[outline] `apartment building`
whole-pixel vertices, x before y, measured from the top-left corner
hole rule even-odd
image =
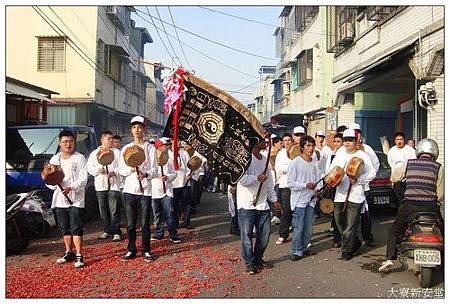
[[[133,6],[79,6],[75,7],[65,6],[7,6],[6,11],[6,75],[59,93],[51,98],[56,103],[48,105],[47,120],[49,124],[74,124],[93,125],[97,131],[108,129],[120,134],[128,134],[130,118],[135,115],[149,116],[149,109],[146,99],[146,86],[151,80],[146,74],[143,64],[134,60],[144,58],[144,46],[153,40],[145,28],[136,27],[131,17]]]
[[[394,131],[402,131],[409,137],[419,140],[425,137],[434,138],[438,143],[441,151],[439,161],[443,162],[444,156],[444,6],[328,6],[327,11],[327,50],[334,55],[333,92],[333,103],[338,109],[337,124],[359,123],[369,143],[377,150],[381,150],[380,137],[387,136],[392,146]]]

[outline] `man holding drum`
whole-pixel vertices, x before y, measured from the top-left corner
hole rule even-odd
[[[296,261],[308,255],[309,255],[308,245],[311,240],[313,228],[314,214],[314,208],[317,200],[316,197],[317,192],[315,191],[316,183],[320,178],[320,174],[319,170],[313,161],[312,157],[315,147],[315,140],[310,136],[303,136],[300,141],[300,146],[301,152],[300,157],[296,157],[288,166],[287,179],[287,186],[291,189],[290,206],[293,213],[292,225],[294,229],[291,250],[291,260]]]
[[[150,262],[154,259],[150,252],[150,228],[152,215],[151,198],[151,180],[154,173],[155,163],[155,153],[154,148],[149,142],[144,140],[145,120],[142,116],[136,116],[131,119],[131,130],[134,140],[122,148],[119,163],[119,173],[125,177],[123,192],[124,194],[124,201],[127,223],[128,251],[122,259],[127,260],[134,259],[137,253],[136,240],[136,229],[138,213],[141,221],[142,233],[142,247],[143,257],[145,262]]]
[[[365,184],[370,182],[375,176],[375,171],[373,167],[369,156],[361,150],[357,150],[357,133],[353,130],[349,129],[344,131],[343,136],[345,151],[338,153],[331,164],[331,168],[338,166],[344,169],[347,173],[337,187],[334,201],[335,205],[334,214],[337,226],[342,236],[342,258],[345,260],[350,260],[362,244],[357,237],[357,230],[362,207],[365,200],[364,189]]]
[[[57,223],[62,235],[66,251],[63,257],[57,259],[57,263],[61,264],[74,261],[75,268],[80,268],[84,266],[84,260],[82,254],[82,247],[84,227],[83,226],[82,214],[85,206],[85,188],[88,176],[86,168],[86,160],[83,155],[75,151],[75,136],[71,130],[62,130],[59,134],[59,141],[60,151],[50,159],[50,166],[55,165],[60,167],[64,173],[62,181],[58,181],[56,186],[47,185],[50,189],[54,190],[52,201],[52,206],[56,211]],[[72,251],[75,246],[75,253]],[[48,185],[48,180],[44,180]]]
[[[121,240],[120,222],[121,218],[120,213],[120,203],[121,199],[120,186],[120,177],[118,173],[118,169],[120,156],[120,150],[116,149],[112,147],[113,133],[110,131],[103,131],[101,134],[101,146],[94,150],[90,155],[88,159],[87,166],[88,173],[94,177],[94,183],[98,199],[100,215],[104,225],[104,231],[98,238],[103,239],[113,236],[113,241],[117,242]]]

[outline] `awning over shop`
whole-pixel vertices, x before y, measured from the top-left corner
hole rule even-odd
[[[42,101],[46,101],[50,103],[55,103],[54,101],[45,96],[40,92],[44,91],[47,95],[54,94],[58,94],[58,93],[43,89],[38,91],[39,90],[34,90],[33,87],[38,88],[40,88],[35,86],[29,85],[20,81],[7,77],[6,86],[6,94],[10,94],[27,97],[29,98],[36,99]]]

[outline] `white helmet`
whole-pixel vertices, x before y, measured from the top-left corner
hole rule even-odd
[[[426,153],[432,155],[434,161],[438,158],[439,154],[439,149],[437,143],[433,139],[427,138],[423,138],[425,139],[420,140],[416,147],[416,157],[420,157],[421,154]]]

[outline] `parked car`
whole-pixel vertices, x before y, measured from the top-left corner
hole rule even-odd
[[[52,196],[52,191],[46,187],[40,175],[44,165],[48,163],[51,157],[59,151],[58,136],[61,130],[65,129],[69,129],[75,133],[75,147],[78,152],[88,157],[90,153],[98,146],[95,131],[93,127],[74,125],[67,126],[63,125],[29,125],[27,126],[20,126],[8,127],[6,131],[6,189],[7,194],[21,193],[37,190],[36,194],[50,207]],[[89,176],[88,182],[86,188],[86,221],[98,215],[98,205],[92,176]]]
[[[375,151],[380,163],[380,166],[375,178],[369,183],[370,189],[368,199],[368,203],[370,208],[377,207],[387,207],[398,208],[398,201],[396,196],[392,188],[390,179],[391,173],[391,169],[387,160],[387,155],[379,151]]]

